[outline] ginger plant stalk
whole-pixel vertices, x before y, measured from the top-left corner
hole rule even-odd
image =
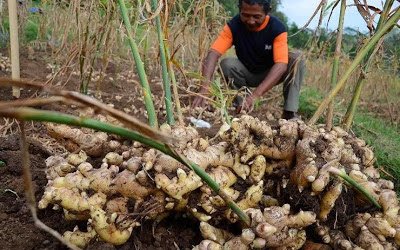
[[[238,206],[220,187],[204,170],[196,164],[191,162],[178,153],[167,144],[162,143],[146,137],[140,134],[125,128],[120,127],[88,118],[83,118],[65,114],[58,112],[39,110],[28,108],[21,108],[0,109],[0,116],[15,118],[19,120],[22,120],[50,122],[75,126],[90,128],[96,130],[118,135],[122,137],[136,141],[158,150],[163,153],[170,156],[191,169],[214,191],[223,198],[227,205],[237,214],[239,218],[247,224],[249,224],[250,220],[249,218]]]
[[[166,47],[164,44],[164,36],[161,25],[160,15],[158,14],[155,18],[156,23],[157,33],[159,43],[160,57],[162,70],[163,88],[164,86],[165,99],[167,119],[167,123],[171,125],[175,124],[173,113],[171,93],[171,87],[170,80],[168,72],[167,60],[166,51]],[[151,0],[153,10],[154,12],[157,8],[157,0]]]
[[[331,78],[331,87],[333,88],[337,81],[337,79],[339,71],[339,64],[341,53],[342,42],[343,36],[344,16],[346,11],[346,0],[341,0],[340,16],[339,18],[338,31],[337,35],[335,52]],[[329,130],[331,130],[333,122],[334,105],[332,100],[329,104],[327,118],[326,122],[328,131]]]
[[[317,110],[307,124],[311,125],[315,124],[315,123],[325,110],[329,104],[338,93],[346,84],[347,81],[355,69],[360,65],[362,61],[367,55],[374,47],[385,34],[396,24],[400,17],[400,7],[394,13],[378,32],[372,36],[368,43],[363,46],[353,61],[353,63],[349,66],[347,70],[339,81],[335,88],[330,91],[328,95],[323,101],[320,105]]]
[[[142,87],[146,109],[148,114],[149,125],[153,127],[158,127],[157,115],[156,115],[153,101],[151,96],[151,92],[149,84],[145,70],[143,61],[141,60],[138,47],[132,36],[132,27],[129,18],[127,9],[124,0],[117,0],[120,7],[122,17],[125,25],[129,43],[131,50],[133,56],[136,64],[136,66]]]
[[[345,181],[355,188],[361,193],[375,206],[379,209],[382,209],[381,205],[378,202],[375,198],[358,183],[344,172],[336,168],[331,167],[328,171],[333,174],[338,176],[345,180]]]
[[[356,87],[350,104],[343,119],[342,124],[346,131],[350,129],[353,121],[359,99],[361,95],[362,89],[365,83],[364,81],[366,72],[368,72],[369,68],[376,53],[383,42],[383,37],[379,40],[378,44],[374,50],[370,51],[364,60],[361,73],[359,75]],[[379,31],[386,22],[389,15],[390,10],[395,0],[389,0],[385,2],[383,13],[382,11],[376,30]]]

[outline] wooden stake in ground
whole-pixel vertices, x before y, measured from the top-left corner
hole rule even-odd
[[[8,0],[9,17],[10,29],[10,34],[11,56],[11,63],[12,75],[12,79],[17,80],[21,79],[20,78],[20,73],[19,50],[18,27],[17,0]],[[20,89],[17,87],[13,87],[13,96],[17,98],[21,97],[20,96]]]

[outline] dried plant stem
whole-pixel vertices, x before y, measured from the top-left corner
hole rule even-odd
[[[90,37],[90,30],[92,18],[93,11],[92,10],[94,4],[93,0],[90,3],[89,10],[89,14],[88,19],[86,23],[84,36],[84,40],[82,41],[82,45],[80,46],[79,57],[80,80],[80,92],[84,94],[88,94],[88,87],[91,80],[91,78],[93,71],[93,66],[89,64],[89,74],[86,74],[86,67],[88,59],[90,56],[90,42],[91,44]],[[96,40],[98,36],[96,36],[92,39]]]
[[[326,0],[321,0],[319,4],[312,15],[303,27],[302,27],[295,33],[290,35],[289,37],[293,37],[306,30],[306,29],[310,24],[314,18],[318,13],[321,10],[319,9],[323,9],[326,4]]]
[[[174,96],[174,102],[176,106],[176,110],[178,118],[178,120],[180,124],[184,124],[183,116],[180,101],[175,74],[173,67],[172,59],[169,50],[168,45],[166,45],[166,51],[168,59],[168,66],[169,74],[171,78],[172,88]]]
[[[18,1],[12,0],[8,0],[9,17],[10,29],[10,38],[11,56],[11,60],[12,78],[16,80],[20,80],[20,68],[19,49],[18,26],[17,2]],[[12,92],[13,96],[17,98],[21,97],[20,96],[20,89],[16,87],[13,87]]]
[[[34,193],[31,173],[30,168],[30,162],[28,148],[25,131],[25,122],[21,120],[20,126],[21,130],[20,145],[21,157],[22,161],[23,171],[24,187],[26,199],[32,215],[34,222],[37,227],[50,234],[71,249],[76,250],[81,249],[65,240],[60,234],[40,221],[37,215],[35,196]]]
[[[323,101],[320,105],[317,110],[307,124],[311,125],[315,124],[315,123],[325,110],[329,104],[338,93],[345,85],[347,81],[355,69],[360,65],[362,61],[367,55],[376,45],[383,36],[396,24],[400,17],[400,9],[397,9],[395,13],[391,17],[383,26],[379,31],[370,38],[369,42],[364,45],[359,52],[355,58],[352,63],[339,81],[335,88],[330,91],[328,95]]]
[[[341,4],[339,21],[337,35],[336,46],[333,64],[331,79],[331,88],[334,88],[335,84],[336,84],[339,71],[339,64],[341,53],[343,35],[344,17],[346,10],[346,0],[341,0]],[[333,102],[332,100],[329,104],[327,117],[326,121],[326,125],[328,130],[331,130],[333,125],[333,119],[334,107]]]

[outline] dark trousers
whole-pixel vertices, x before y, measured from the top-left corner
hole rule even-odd
[[[288,111],[297,112],[299,107],[299,101],[300,89],[303,81],[305,70],[305,65],[300,52],[289,52],[289,58],[288,69],[280,81],[284,83],[283,89],[284,103],[284,110]],[[243,87],[257,87],[266,77],[270,69],[268,69],[264,72],[256,74],[249,71],[247,69],[237,58],[228,57],[223,59],[220,64],[225,78],[228,82],[232,83],[234,88],[239,89]]]

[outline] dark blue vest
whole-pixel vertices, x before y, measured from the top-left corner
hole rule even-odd
[[[265,72],[267,69],[272,67],[274,63],[273,58],[273,42],[276,37],[286,31],[286,27],[281,21],[271,15],[267,25],[263,30],[256,32],[248,31],[244,24],[241,22],[239,14],[229,21],[228,26],[230,27],[233,37],[233,44],[235,47],[237,57],[246,67],[250,72],[257,73]]]

